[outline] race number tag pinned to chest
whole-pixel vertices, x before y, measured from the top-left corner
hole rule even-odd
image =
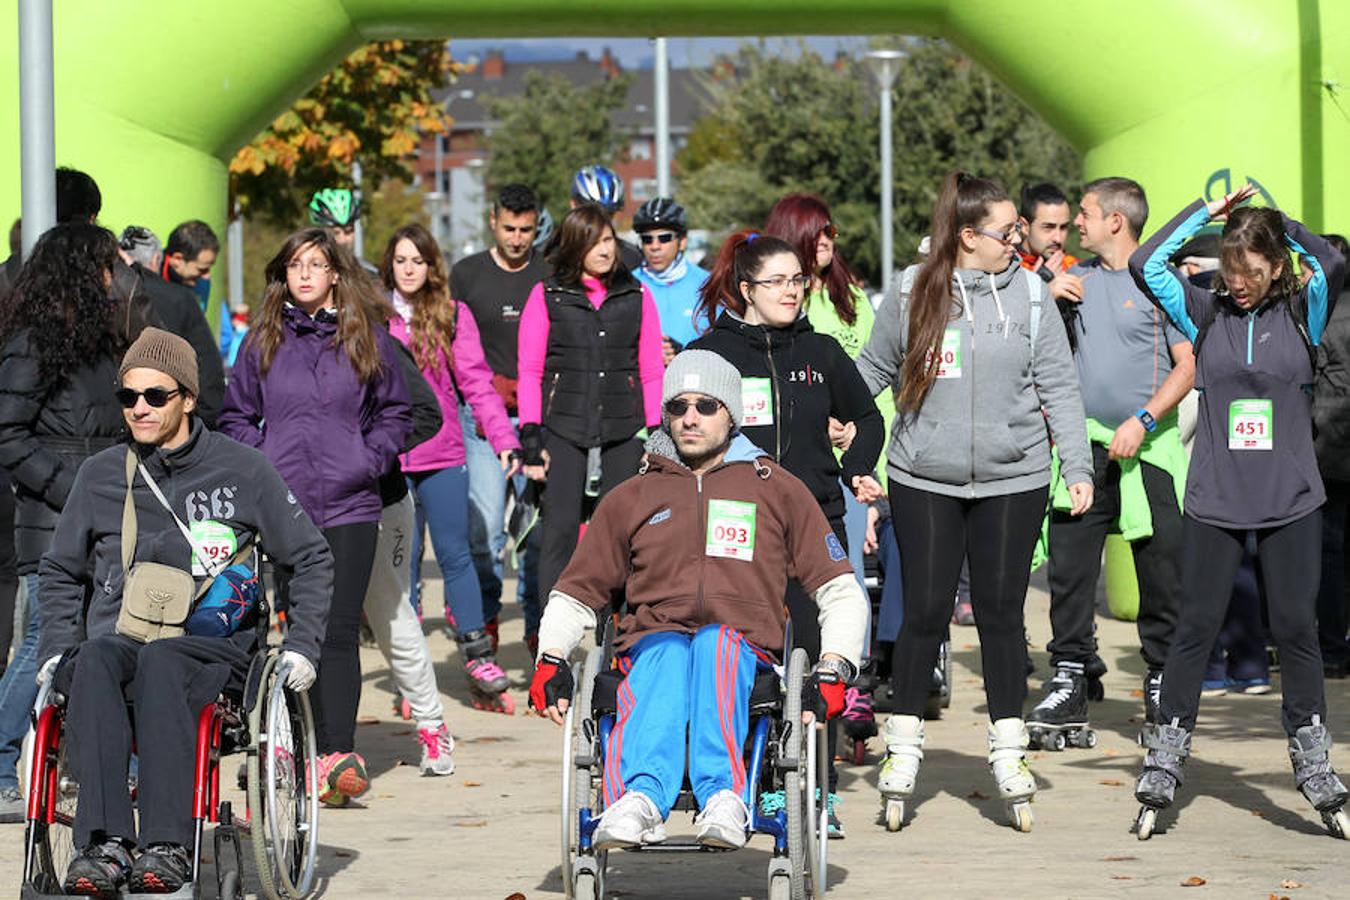
[[[222,523],[212,520],[191,523],[190,530],[197,552],[192,555],[192,573],[194,577],[206,577],[209,573],[200,556],[204,554],[214,570],[219,571],[237,553],[237,539],[232,528]]]
[[[753,561],[756,524],[756,503],[714,499],[709,501],[705,555],[710,556]]]
[[[1233,450],[1263,450],[1268,451],[1273,449],[1273,402],[1268,399],[1238,399],[1229,403],[1228,424],[1228,449]]]
[[[962,377],[961,337],[961,331],[955,328],[948,328],[944,334],[938,364],[937,379],[958,379]]]
[[[772,383],[770,378],[743,378],[742,383],[742,397],[743,415],[742,426],[760,426],[773,424],[774,418]]]

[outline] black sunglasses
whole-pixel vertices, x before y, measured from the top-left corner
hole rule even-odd
[[[654,243],[666,244],[675,240],[677,236],[673,233],[667,232],[661,233],[646,233],[639,235],[640,240],[643,245],[648,245]]]
[[[120,404],[127,409],[133,408],[142,396],[149,406],[155,408],[162,408],[176,395],[182,393],[181,389],[168,389],[157,387],[152,387],[140,392],[126,387],[115,390],[115,395]]]
[[[839,235],[839,230],[837,226],[831,222],[827,222],[819,231],[818,233],[823,235],[832,240],[836,240]]]
[[[678,418],[684,416],[691,405],[689,401],[679,398],[675,398],[666,402],[664,406],[665,412],[673,418]],[[723,405],[715,399],[705,397],[699,399],[692,404],[698,413],[703,416],[710,416],[715,414]]]

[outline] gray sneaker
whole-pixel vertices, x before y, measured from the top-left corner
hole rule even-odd
[[[603,812],[593,836],[593,846],[599,850],[606,850],[630,848],[645,843],[658,843],[667,839],[664,823],[658,809],[650,798],[638,791],[627,791],[615,803]]]
[[[18,824],[26,821],[26,803],[23,795],[17,788],[0,788],[0,824]]]
[[[729,849],[739,849],[747,843],[750,819],[748,810],[741,797],[732,791],[724,789],[715,793],[707,802],[694,822],[698,826],[697,841],[706,846]]]

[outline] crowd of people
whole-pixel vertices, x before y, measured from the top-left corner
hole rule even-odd
[[[454,772],[454,745],[424,632],[421,564],[427,539],[444,578],[444,618],[477,708],[513,713],[509,678],[497,660],[506,561],[512,558],[533,672],[530,706],[560,722],[575,690],[567,656],[614,612],[622,687],[595,846],[605,850],[659,841],[688,764],[702,842],[727,849],[743,845],[752,816],[744,801],[746,700],[756,672],[783,663],[785,629],[813,661],[802,708],[830,723],[829,837],[845,836],[835,802],[834,733],[841,718],[862,741],[878,731],[873,710],[888,695],[878,784],[889,827],[901,828],[925,752],[924,713],[951,621],[976,625],[988,707],[988,765],[1015,828],[1031,829],[1029,747],[1094,746],[1088,703],[1103,696],[1093,605],[1108,533],[1128,542],[1137,580],[1139,649],[1144,662],[1140,837],[1180,785],[1202,693],[1269,690],[1268,644],[1278,651],[1285,729],[1298,788],[1341,837],[1349,792],[1330,766],[1323,681],[1347,676],[1346,551],[1350,309],[1335,303],[1346,278],[1346,243],[1250,201],[1252,189],[1189,205],[1144,242],[1149,210],[1143,187],[1123,176],[1090,181],[1073,203],[1053,184],[1028,185],[1017,198],[990,179],[955,171],[941,183],[920,255],[875,307],[842,251],[826,200],[800,192],[780,198],[762,225],[729,235],[704,268],[688,256],[689,215],[673,197],[652,198],[631,217],[638,245],[620,239],[623,181],[602,165],[575,174],[570,209],[555,226],[529,185],[499,186],[487,221],[492,246],[451,264],[422,224],[398,227],[372,266],[352,252],[360,199],[348,189],[325,189],[265,267],[265,287],[248,316],[213,335],[203,312],[219,242],[204,222],[183,222],[164,241],[135,225],[118,237],[98,225],[102,197],[87,173],[57,170],[58,220],[29,255],[0,265],[0,530],[13,529],[0,568],[0,823],[24,820],[17,761],[39,680],[63,686],[81,793],[67,893],[96,896],[176,891],[193,873],[185,822],[176,811],[195,705],[241,677],[258,634],[256,605],[197,629],[145,610],[151,580],[183,576],[189,611],[209,603],[220,585],[256,596],[265,552],[291,687],[311,694],[319,754],[313,775],[323,804],[340,807],[370,789],[356,730],[364,626],[387,660],[404,716],[414,720],[424,775]],[[1048,559],[1052,669],[1040,698],[1029,705],[1025,601],[1032,563]],[[122,789],[135,738],[141,787],[139,831]],[[872,606],[864,590],[864,551],[878,557],[887,583]],[[1087,259],[1064,252],[1071,226]]]

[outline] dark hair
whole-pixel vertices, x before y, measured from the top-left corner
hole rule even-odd
[[[219,252],[219,239],[209,225],[199,220],[190,220],[180,224],[171,231],[164,246],[165,257],[180,253],[188,261],[194,260],[205,250]]]
[[[1043,182],[1024,186],[1020,195],[1019,215],[1030,223],[1035,221],[1035,216],[1039,206],[1044,205],[1068,205],[1068,199],[1064,194],[1054,183]]]
[[[515,214],[539,211],[540,205],[537,195],[530,187],[520,183],[512,183],[503,186],[499,191],[493,206],[493,213],[497,214],[503,209]]]
[[[1103,214],[1119,213],[1124,216],[1135,240],[1139,238],[1147,221],[1149,210],[1145,193],[1141,185],[1132,179],[1121,177],[1105,177],[1090,182],[1082,188],[1084,197],[1090,193],[1095,194]]]
[[[39,363],[39,372],[43,381],[60,386],[75,372],[103,355],[118,361],[147,322],[148,312],[142,304],[131,305],[117,298],[108,288],[117,256],[117,241],[111,232],[89,222],[59,223],[41,236],[17,278],[9,298],[0,309],[0,340],[7,342],[20,331],[29,328]]]
[[[930,228],[931,244],[929,256],[920,266],[909,297],[907,351],[901,369],[901,387],[896,405],[903,411],[917,411],[937,376],[940,354],[927,350],[939,347],[951,313],[952,299],[951,282],[960,246],[959,235],[963,227],[975,227],[988,216],[992,205],[1010,199],[1003,187],[993,181],[954,171],[944,178],[933,211]]]
[[[14,222],[9,232],[8,239],[10,252],[12,256],[17,256],[21,253],[22,245],[22,219],[18,218]]]
[[[1350,261],[1350,244],[1344,236],[1334,233],[1321,235],[1325,240],[1344,257]]]
[[[831,223],[829,208],[818,195],[807,193],[791,193],[780,199],[771,210],[763,228],[765,234],[781,238],[793,246],[807,273],[820,279],[839,318],[848,325],[854,325],[857,317],[856,302],[853,287],[858,282],[836,244],[832,262],[822,270],[816,270],[816,245],[822,230]]]
[[[94,179],[84,172],[70,168],[62,167],[55,170],[56,217],[57,223],[74,222],[90,223],[94,221],[101,210],[101,193]]]
[[[744,316],[747,303],[740,290],[739,283],[754,281],[769,258],[784,253],[800,257],[797,250],[785,240],[747,229],[735,233],[728,237],[720,249],[710,272],[699,292],[699,299],[694,316],[696,322],[701,316],[711,328],[721,309],[727,309],[739,316]]]
[[[1290,250],[1285,242],[1285,231],[1280,213],[1273,208],[1245,206],[1230,212],[1220,237],[1219,268],[1214,277],[1213,286],[1215,293],[1226,294],[1230,292],[1225,273],[1246,273],[1248,269],[1245,253],[1251,251],[1264,258],[1271,266],[1273,276],[1275,265],[1282,265],[1282,272],[1272,281],[1266,297],[1293,296],[1299,292],[1300,287],[1291,264]]]
[[[428,267],[426,282],[415,295],[406,298],[412,310],[411,321],[407,323],[410,337],[410,347],[421,369],[430,371],[439,368],[438,352],[443,354],[447,371],[453,373],[453,345],[457,316],[457,305],[449,296],[447,275],[442,254],[432,234],[421,224],[413,223],[398,228],[388,242],[379,266],[380,279],[387,291],[395,292],[394,260],[398,243],[405,239],[412,243]]]
[[[550,244],[547,260],[553,267],[555,279],[562,284],[579,285],[584,274],[584,259],[589,252],[603,237],[606,230],[613,234],[614,228],[611,219],[600,205],[584,201],[567,213]],[[600,279],[608,285],[617,271],[623,268],[616,248],[614,267]]]
[[[304,248],[312,245],[323,254],[337,279],[332,288],[337,316],[336,347],[346,355],[361,382],[367,385],[380,373],[382,362],[374,329],[382,302],[374,296],[374,285],[352,255],[341,248],[326,228],[315,227],[298,231],[289,236],[278,252],[265,266],[266,286],[261,304],[256,308],[245,344],[257,348],[260,356],[260,372],[266,374],[285,338],[283,310],[290,297],[287,266]]]

